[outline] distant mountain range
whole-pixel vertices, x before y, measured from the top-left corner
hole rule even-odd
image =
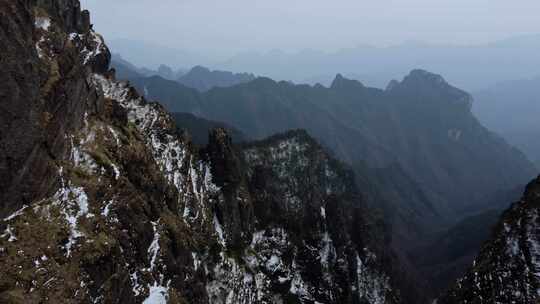
[[[161,64],[156,71],[146,68],[140,68],[123,59],[119,54],[113,55],[111,65],[115,68],[118,79],[130,79],[130,80],[147,77],[158,76],[167,80],[175,81],[188,87],[196,89],[202,92],[207,91],[215,87],[226,87],[248,82],[256,79],[255,75],[248,73],[235,73],[224,71],[211,71],[210,69],[200,66],[196,66],[187,71],[182,69],[174,71],[171,67]]]
[[[254,52],[246,52],[227,58],[223,56],[203,56],[188,52],[131,40],[111,40],[112,51],[129,56],[128,60],[142,66],[156,67],[164,63],[173,67],[184,67],[203,65],[212,69],[239,72],[247,71],[278,80],[285,80],[301,83],[330,85],[335,74],[339,73],[373,87],[385,88],[389,79],[402,79],[411,69],[419,68],[439,72],[452,83],[469,91],[477,91],[504,81],[531,78],[537,75],[540,65],[540,34],[516,37],[483,45],[433,45],[421,42],[410,42],[388,47],[376,47],[365,45],[333,52],[326,52],[315,50],[307,50],[296,52],[287,52],[275,50],[264,53]]]
[[[308,303],[373,304],[540,303],[540,177],[530,182],[520,200],[514,190],[537,171],[521,152],[481,125],[471,112],[472,96],[446,82],[441,76],[415,69],[400,81],[391,81],[385,89],[374,89],[338,74],[329,87],[301,85],[265,78],[228,82],[235,74],[200,69],[203,84],[194,90],[177,81],[184,73],[163,65],[155,70],[139,69],[123,61],[110,71],[110,52],[78,0],[21,1],[0,5],[1,26],[0,121],[0,266],[0,303]],[[161,104],[144,98],[163,98]],[[516,202],[495,220],[512,200]],[[166,109],[184,112],[171,114]]]
[[[540,168],[540,121],[537,117],[540,117],[540,76],[535,78],[524,80],[519,80],[504,82],[474,93],[475,101],[473,105],[473,111],[483,124],[490,129],[500,134],[511,143],[523,151]]]
[[[436,45],[420,42],[410,42],[395,46],[383,47],[361,46],[329,53],[315,50],[305,50],[294,54],[277,50],[264,53],[251,52],[237,55],[225,62],[210,66],[216,68],[234,71],[242,71],[246,70],[275,79],[291,80],[297,83],[303,83],[314,77],[330,80],[335,73],[342,73],[369,86],[384,88],[390,79],[400,79],[412,69],[419,68],[440,72],[447,79],[459,87],[471,91],[478,90],[502,81],[527,78],[537,75],[540,59],[537,55],[540,51],[540,35],[518,37],[487,44],[466,46]]]
[[[255,79],[255,75],[247,73],[235,73],[224,71],[212,71],[207,68],[200,66],[195,66],[190,71],[175,80],[188,87],[194,88],[202,92],[207,91],[215,87],[227,87],[243,83],[249,82]]]

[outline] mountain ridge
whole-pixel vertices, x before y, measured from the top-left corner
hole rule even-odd
[[[172,118],[159,103],[149,102],[127,83],[117,81],[109,67],[110,54],[102,38],[88,26],[77,27],[79,16],[89,16],[77,0],[14,1],[1,0],[0,5],[2,20],[19,30],[7,31],[6,48],[1,51],[14,59],[3,77],[17,77],[19,64],[31,69],[44,68],[43,81],[12,83],[0,87],[14,110],[21,97],[18,85],[25,85],[37,94],[19,109],[30,117],[17,127],[34,127],[43,115],[50,128],[42,128],[44,137],[57,145],[38,160],[50,165],[50,171],[26,170],[33,153],[19,153],[23,161],[10,164],[11,173],[2,168],[1,194],[19,180],[4,179],[5,173],[30,176],[27,189],[30,195],[26,202],[8,194],[2,201],[0,231],[0,301],[8,303],[41,303],[48,300],[57,303],[199,303],[203,304],[284,302],[291,303],[409,303],[405,300],[412,289],[401,289],[400,269],[394,269],[385,239],[367,220],[367,214],[351,171],[332,158],[312,139],[297,132],[275,137],[265,143],[236,150],[224,129],[216,129],[211,132],[208,145],[202,148],[191,144],[188,134],[178,131]],[[27,136],[28,146],[41,147],[42,137]],[[62,111],[48,111],[39,101],[40,96],[56,109],[67,109],[70,115]],[[2,148],[22,138],[1,136]],[[11,125],[18,118],[2,116],[1,124]],[[31,182],[35,178],[47,184],[46,191]],[[20,41],[9,35],[27,35]],[[34,22],[41,17],[48,22]]]

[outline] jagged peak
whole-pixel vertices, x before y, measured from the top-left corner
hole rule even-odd
[[[392,90],[400,84],[398,80],[392,79],[394,80],[391,80],[388,84],[386,88],[386,91],[390,91]]]
[[[364,85],[360,82],[356,80],[352,80],[344,77],[343,75],[338,73],[332,83],[331,86],[332,89],[340,89],[348,87],[360,87],[364,88]]]
[[[420,69],[414,69],[400,82],[396,81],[391,81],[387,87],[386,92],[398,92],[412,95],[416,98],[423,96],[428,99],[435,101],[439,101],[458,105],[470,111],[472,104],[472,98],[470,94],[449,84],[441,75],[433,73]]]
[[[427,84],[441,86],[449,86],[445,79],[440,75],[433,73],[420,69],[414,69],[403,79],[402,84],[417,83]]]

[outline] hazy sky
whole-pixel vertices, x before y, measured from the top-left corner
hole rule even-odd
[[[316,0],[81,0],[83,6],[91,10],[96,29],[108,39],[124,38],[148,41],[177,48],[206,52],[230,53],[253,50],[261,51],[275,49],[293,51],[308,48],[331,50],[353,47],[361,44],[384,45],[398,44],[405,41],[416,40],[434,43],[455,44],[481,43],[519,35],[540,33],[540,0],[534,0]]]

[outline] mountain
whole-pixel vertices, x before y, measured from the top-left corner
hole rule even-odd
[[[197,94],[180,86],[154,79],[150,82],[140,83],[134,82],[135,86],[146,90],[148,98],[166,101],[164,105],[171,111],[190,112],[207,119],[225,122],[237,128],[253,138],[260,138],[289,129],[304,128],[335,153],[337,157],[350,164],[364,163],[371,168],[385,168],[397,163],[406,176],[410,177],[439,214],[453,217],[463,215],[496,191],[515,188],[524,184],[535,172],[534,166],[517,150],[508,145],[505,141],[482,126],[471,113],[471,100],[468,94],[450,85],[440,76],[416,69],[400,82],[394,82],[385,90],[366,87],[359,82],[338,75],[329,89],[322,86],[295,85],[287,82],[276,82],[267,78],[259,78],[251,82],[227,88],[215,88],[203,94]],[[502,166],[492,166],[495,162]]]
[[[111,67],[115,69],[117,79],[132,79],[144,77],[159,76],[165,79],[174,80],[180,77],[186,73],[184,70],[180,69],[173,71],[173,69],[166,65],[162,64],[156,70],[152,70],[147,68],[140,68],[136,66],[124,59],[118,54],[113,54],[111,60]]]
[[[370,86],[384,88],[389,79],[400,79],[411,70],[417,68],[439,72],[456,85],[469,91],[477,91],[501,82],[516,79],[525,79],[537,76],[540,60],[536,54],[540,51],[540,35],[517,36],[517,37],[493,43],[473,45],[433,45],[426,43],[411,42],[385,47],[378,47],[366,45],[329,52],[314,50],[305,50],[291,53],[275,50],[264,53],[250,52],[241,53],[223,62],[205,64],[213,68],[234,71],[248,71],[274,79],[293,81],[300,84],[307,80],[309,84],[314,84],[322,78],[327,78],[339,72],[352,77]],[[312,77],[317,77],[316,82],[310,82]]]
[[[107,45],[109,45],[112,52],[116,54],[122,54],[123,58],[139,67],[143,66],[153,70],[157,69],[160,65],[164,64],[174,69],[180,67],[192,67],[202,63],[210,62],[209,58],[214,56],[205,55],[198,51],[193,51],[157,44],[149,41],[119,38],[121,39],[111,39],[107,41]]]
[[[540,114],[540,77],[536,77],[528,80],[519,80],[503,82],[483,90],[473,93],[475,100],[473,107],[474,113],[484,125],[502,135],[507,141],[521,150],[533,161],[540,167],[540,143],[536,140],[540,134],[540,125],[537,118]]]
[[[212,121],[200,118],[190,113],[171,113],[172,118],[173,118],[178,129],[183,130],[187,130],[193,143],[202,146],[208,145],[208,136],[213,129],[224,129],[231,138],[233,143],[239,143],[247,141],[248,139],[244,133],[235,128],[224,123]]]
[[[115,69],[116,78],[117,77],[120,79],[131,79],[143,77],[143,75],[147,75],[148,70],[141,69],[137,67],[129,62],[125,60],[118,54],[112,54],[111,61],[111,67]]]
[[[235,74],[231,72],[221,71],[213,71],[201,66],[196,66],[188,72],[176,79],[179,82],[188,87],[196,89],[202,92],[207,91],[215,87],[227,87],[251,81],[255,79],[254,74],[240,73]]]
[[[0,302],[9,303],[338,303],[419,303],[410,298],[413,292],[387,242],[384,225],[364,203],[352,171],[331,156],[303,130],[291,131],[257,142],[234,146],[224,129],[216,129],[211,132],[207,146],[199,147],[190,142],[188,133],[178,131],[173,119],[160,104],[149,102],[127,83],[116,81],[109,67],[110,53],[101,36],[92,30],[88,11],[81,11],[78,0],[45,1],[1,0],[0,4],[2,69],[0,91],[2,98],[0,150]]]
[[[235,73],[224,71],[212,71],[207,68],[200,66],[196,66],[187,72],[181,69],[174,71],[169,67],[163,64],[155,71],[145,68],[139,68],[124,59],[119,55],[113,55],[111,65],[115,69],[118,79],[143,81],[142,78],[158,76],[167,80],[175,81],[187,87],[195,89],[201,92],[207,91],[215,87],[228,87],[243,83],[249,82],[255,79],[255,75],[248,73]]]
[[[493,232],[493,236],[483,247],[468,272],[442,297],[436,302],[441,304],[462,303],[538,303],[540,299],[540,222],[539,218],[540,204],[540,177],[528,184],[523,198],[504,213]]]
[[[385,90],[366,87],[358,81],[350,80],[338,74],[330,87],[300,85],[263,78],[228,88],[215,88],[203,94],[159,79],[133,83],[151,99],[166,100],[164,104],[171,111],[190,112],[207,119],[225,122],[243,132],[251,138],[262,138],[274,133],[297,128],[305,129],[337,157],[352,166],[356,174],[358,187],[365,190],[366,201],[371,207],[384,209],[392,231],[392,245],[410,272],[424,280],[428,290],[436,292],[458,276],[479,248],[482,237],[489,237],[484,227],[480,227],[478,235],[467,235],[469,247],[464,249],[458,244],[452,244],[434,257],[429,257],[431,251],[421,250],[437,245],[436,241],[467,217],[490,210],[493,197],[523,186],[537,171],[521,152],[507,144],[502,138],[483,127],[471,112],[472,99],[469,94],[448,84],[441,76],[415,69],[400,82],[392,81]],[[456,265],[453,271],[445,273],[443,263]],[[451,253],[462,249],[464,254],[455,260]]]

